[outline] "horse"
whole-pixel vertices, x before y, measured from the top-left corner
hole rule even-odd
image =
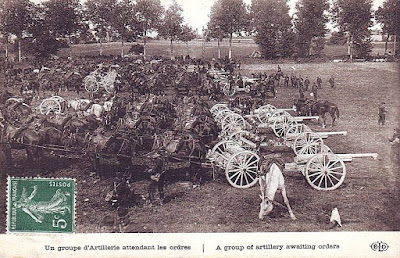
[[[334,125],[336,118],[339,118],[339,110],[336,104],[333,103],[325,100],[326,101],[317,101],[312,105],[311,109],[312,115],[318,115],[319,117],[319,121],[322,121],[322,127],[326,128],[326,122],[327,118],[326,113],[328,112],[331,116],[332,120],[332,124],[330,125],[334,126]]]
[[[270,213],[275,205],[284,206],[274,200],[275,195],[278,190],[282,190],[281,191],[283,198],[292,220],[296,220],[296,218],[292,211],[286,194],[286,190],[284,182],[284,178],[281,169],[282,166],[280,161],[275,158],[270,158],[267,162],[259,161],[260,165],[259,173],[259,181],[261,194],[260,195],[261,201],[260,206],[259,219],[263,220],[262,219]]]
[[[41,138],[39,134],[36,130],[32,129],[27,126],[21,127],[17,127],[11,124],[6,121],[0,122],[1,134],[1,140],[0,142],[1,148],[5,157],[5,162],[7,166],[11,166],[13,162],[12,161],[12,149],[25,149],[27,156],[27,164],[37,162],[41,160],[41,155],[39,147]]]
[[[206,148],[201,139],[191,135],[192,134],[178,134],[172,131],[166,131],[161,135],[155,136],[152,150],[155,154],[155,165],[151,170],[152,173],[151,178],[153,182],[151,186],[156,184],[160,199],[164,200],[164,194],[163,190],[167,177],[171,175],[172,171],[171,169],[166,169],[168,163],[177,162],[189,162],[189,166],[186,171],[192,174],[192,179],[194,183],[194,187],[198,186],[202,184],[204,172],[201,165],[206,156]],[[153,187],[149,187],[150,200],[153,201],[154,199]]]

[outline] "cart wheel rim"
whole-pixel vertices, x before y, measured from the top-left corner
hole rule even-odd
[[[234,187],[243,189],[248,188],[253,186],[257,183],[258,179],[258,166],[259,156],[255,153],[251,151],[242,151],[232,155],[226,165],[225,174],[226,172],[226,177],[230,185]]]
[[[323,144],[323,141],[321,137],[317,134],[313,132],[304,132],[297,136],[293,144],[293,149],[296,154],[316,154],[321,152],[322,148],[321,144]]]
[[[308,162],[306,166],[305,176],[307,181],[313,188],[317,190],[328,191],[337,189],[344,181],[346,174],[346,168],[344,163],[342,159],[338,156],[332,153],[319,153],[311,158]]]
[[[273,130],[276,136],[280,137],[284,137],[286,134],[287,129],[297,124],[297,123],[293,118],[291,115],[286,114],[276,118],[273,125]]]

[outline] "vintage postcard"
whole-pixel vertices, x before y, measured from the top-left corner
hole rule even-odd
[[[0,4],[0,256],[228,256],[400,256],[400,229],[400,68],[399,63],[400,3],[396,0],[52,0],[2,0]]]

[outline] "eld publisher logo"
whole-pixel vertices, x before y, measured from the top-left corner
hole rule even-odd
[[[372,242],[371,246],[370,246],[373,251],[384,252],[382,251],[387,251],[389,247],[387,243],[380,241],[378,241],[373,243]]]

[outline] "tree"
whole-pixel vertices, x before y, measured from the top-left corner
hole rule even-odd
[[[100,47],[100,55],[102,54],[103,50],[102,44],[102,40],[106,38],[111,35],[115,34],[116,32],[112,22],[115,14],[115,10],[117,9],[117,0],[87,0],[85,3],[85,14],[88,20],[92,26],[94,31],[96,35],[99,39]]]
[[[232,57],[232,38],[234,33],[240,34],[248,29],[248,24],[249,19],[247,7],[243,2],[243,0],[217,0],[213,7],[209,22],[210,30],[216,34],[218,38],[225,35],[229,36],[229,52],[228,56],[230,60]]]
[[[183,10],[181,6],[174,0],[172,5],[166,10],[163,21],[159,31],[160,35],[166,39],[170,39],[170,50],[171,60],[175,59],[173,52],[173,41],[179,39],[182,29],[183,18],[182,14]]]
[[[184,42],[185,42],[186,46],[187,54],[188,57],[189,55],[189,51],[188,42],[196,38],[197,35],[195,31],[187,24],[182,26],[181,35],[180,33],[179,39]]]
[[[253,30],[253,34],[255,35],[255,41],[259,47],[261,53],[264,58],[275,58],[279,56],[291,56],[293,53],[293,48],[294,36],[292,28],[291,19],[289,15],[289,8],[285,0],[253,0],[251,4],[251,14]]]
[[[115,34],[120,38],[121,42],[121,56],[124,57],[124,41],[136,39],[137,35],[136,26],[135,14],[134,9],[134,3],[130,0],[122,0],[118,1],[113,11],[113,15],[110,21],[111,26],[114,30]]]
[[[357,52],[360,56],[365,57],[365,55],[368,55],[371,49],[371,44],[369,39],[370,35],[369,27],[372,25],[372,9],[371,11],[372,1],[370,0],[335,0],[333,4],[332,15],[333,13],[333,19],[339,27],[339,30],[343,32],[348,33],[349,52],[350,60],[354,60],[353,59],[354,52]]]
[[[4,0],[1,4],[0,8],[1,10],[0,15],[2,34],[7,36],[12,34],[16,36],[18,45],[18,61],[20,62],[22,58],[21,45],[21,41],[26,34],[28,29],[31,25],[33,21],[32,16],[31,18],[33,5],[29,0]]]
[[[218,10],[223,7],[220,7],[221,3],[222,2],[218,1],[217,2],[216,1],[211,9],[210,18],[210,19],[207,25],[206,36],[208,38],[216,38],[217,40],[218,55],[218,59],[221,59],[221,50],[220,43],[223,39],[223,38],[227,36],[225,32],[222,30],[221,25],[218,21],[217,17],[218,13]]]
[[[81,27],[81,22],[82,20],[80,11],[82,7],[81,6],[79,0],[50,0],[44,3],[45,9],[45,16],[46,24],[51,33],[58,37],[69,37],[70,40],[71,35],[79,31]]]
[[[300,56],[307,56],[311,55],[312,43],[317,47],[318,51],[321,51],[321,46],[323,49],[323,44],[321,45],[326,32],[326,24],[328,20],[327,16],[324,12],[328,10],[329,6],[327,0],[300,0],[296,5],[296,17],[294,21],[295,26],[298,37],[297,38],[297,44],[298,52]]]
[[[396,11],[398,7],[397,5],[399,5],[398,0],[386,0],[383,4],[383,6],[379,7],[375,14],[376,21],[382,24],[383,33],[386,33],[387,35],[385,43],[385,55],[387,51],[388,42],[391,34],[392,35],[396,35],[397,25],[398,24],[396,19],[397,17]]]
[[[37,58],[41,58],[44,59],[56,53],[61,47],[61,43],[56,39],[56,35],[48,29],[48,21],[45,14],[46,10],[39,6],[34,6],[32,13],[33,21],[31,25],[28,29],[29,35],[26,39],[27,39],[27,44],[28,46],[27,51],[32,54]]]
[[[147,54],[146,48],[147,34],[151,32],[156,31],[160,26],[164,9],[161,4],[160,0],[137,0],[135,6],[136,24],[139,35],[143,37],[143,47],[144,45],[143,55],[145,59]]]

